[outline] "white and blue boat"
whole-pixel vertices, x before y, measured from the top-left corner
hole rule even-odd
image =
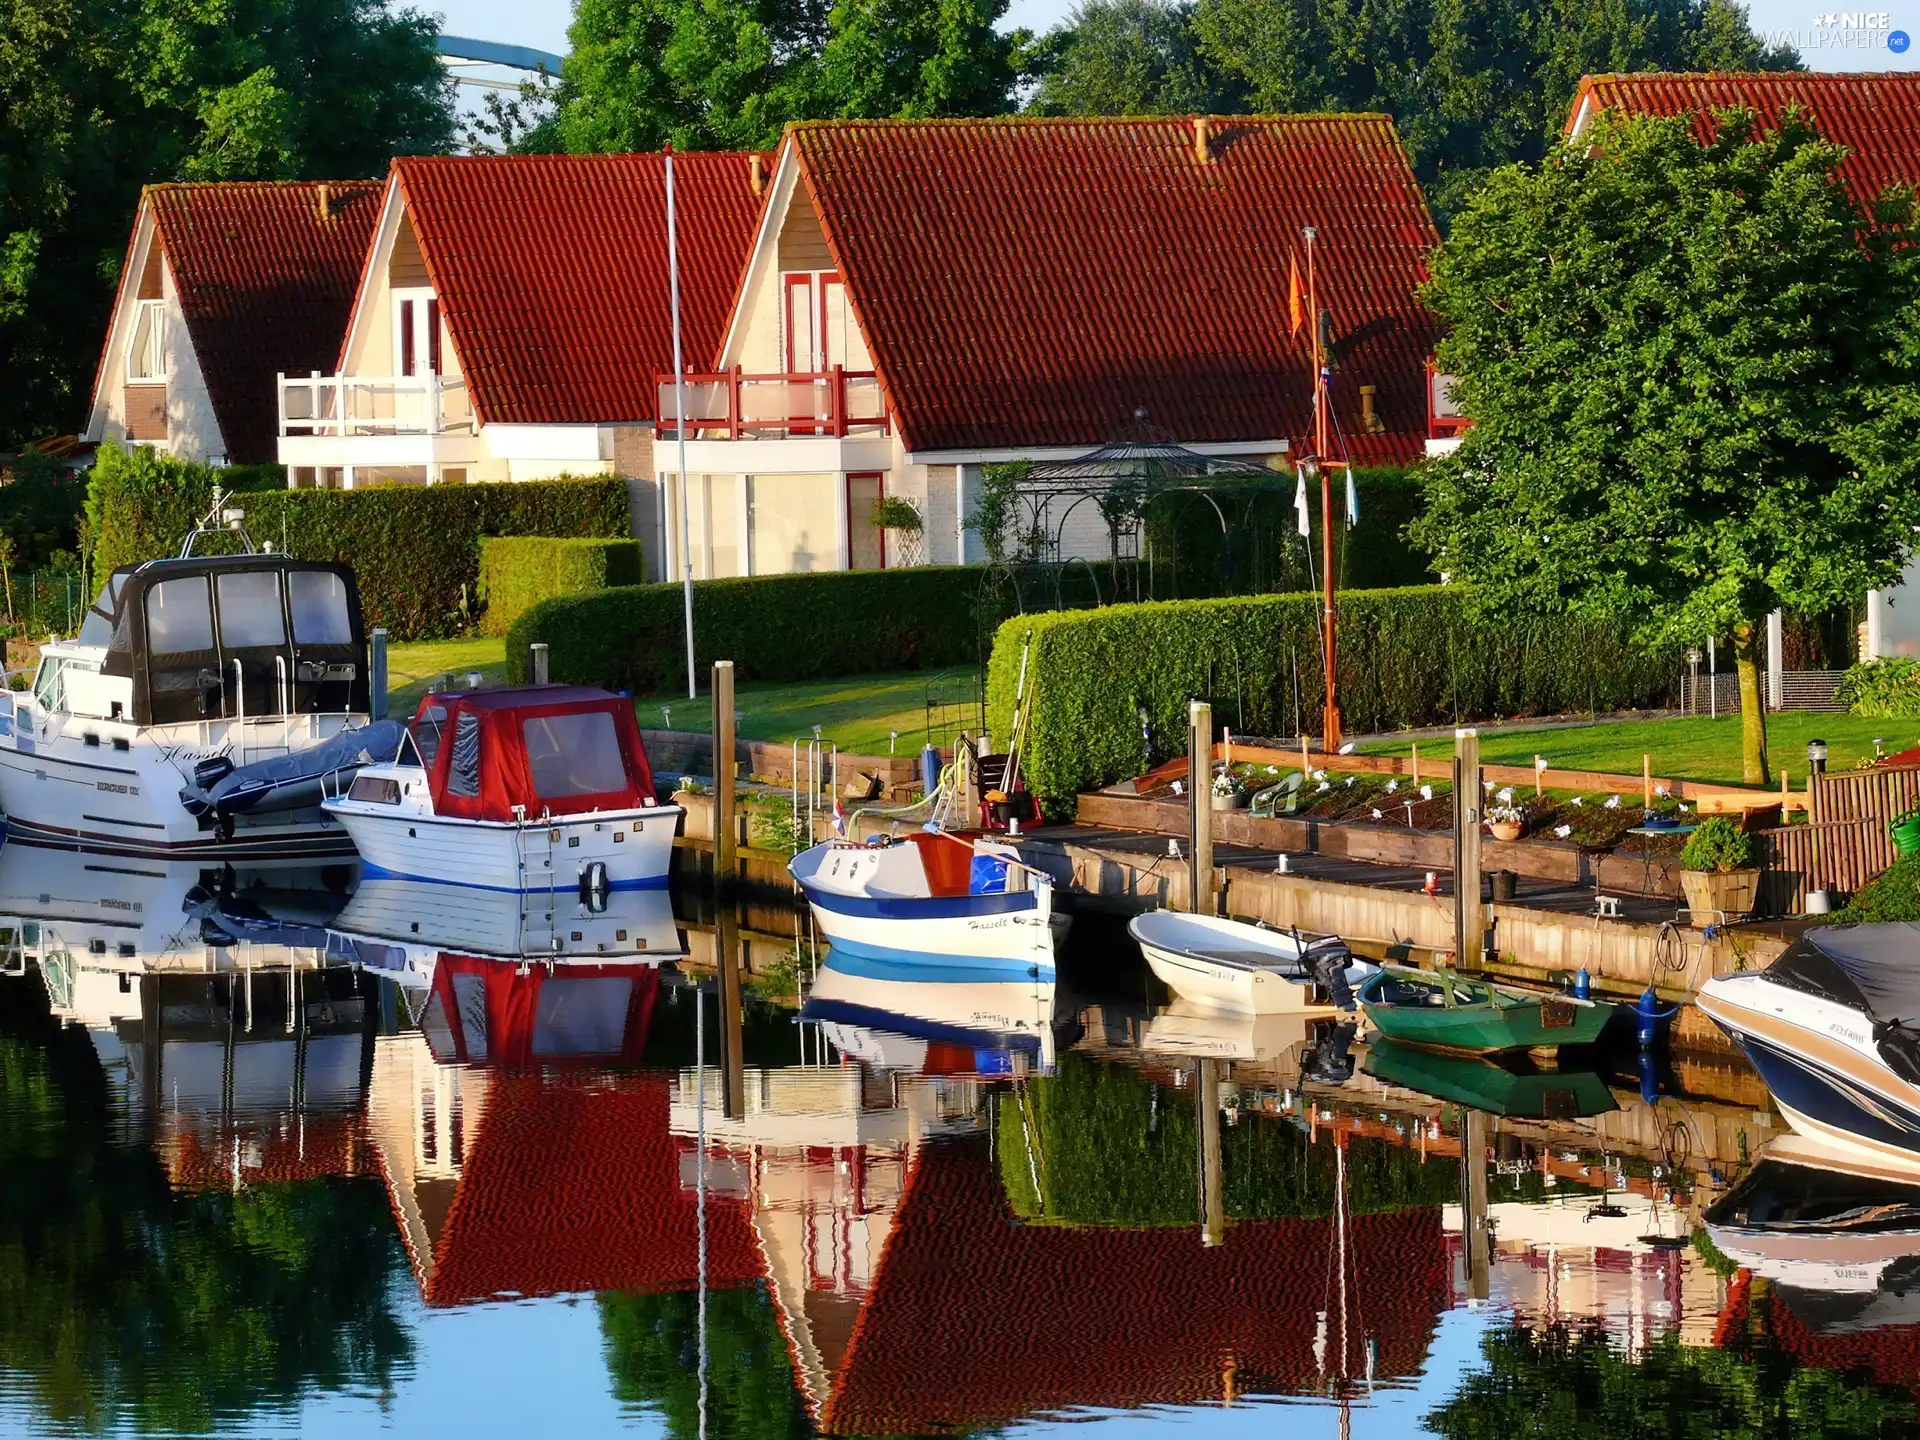
[[[1778,1108],[1795,1131],[1869,1161],[1920,1161],[1920,924],[1882,923],[1810,929],[1765,970],[1718,976],[1702,987],[1697,1004],[1743,1049],[1769,1087]]]
[[[1071,921],[1055,912],[1053,885],[1048,875],[1021,862],[1014,847],[985,839],[969,840],[940,831],[922,831],[896,838],[878,837],[865,843],[830,841],[796,855],[789,867],[842,964],[879,979],[915,979],[941,982],[1054,981],[1054,947]]]
[[[928,1075],[1022,1075],[1051,1072],[1055,1062],[1056,984],[1040,980],[940,982],[926,979],[911,966],[900,966],[906,978],[875,978],[873,965],[830,949],[812,984],[800,1018],[821,1025],[823,1035],[839,1052],[876,1068]]]

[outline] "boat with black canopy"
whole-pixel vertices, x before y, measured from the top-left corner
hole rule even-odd
[[[401,727],[372,720],[366,635],[352,569],[255,550],[235,512],[216,504],[175,557],[119,568],[108,578],[74,638],[45,644],[30,692],[0,692],[0,801],[15,841],[125,855],[243,862],[352,856],[351,838],[320,811],[321,778],[394,752]],[[195,554],[202,538],[217,534],[240,554]]]
[[[1846,926],[1824,926],[1807,931],[1764,970],[1719,976],[1705,984],[1698,998],[1699,1007],[1739,1044],[1765,1080],[1778,1107],[1797,1133],[1830,1142],[1863,1158],[1920,1163],[1920,923],[1893,922]]]

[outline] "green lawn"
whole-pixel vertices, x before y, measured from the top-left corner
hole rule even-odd
[[[1480,752],[1485,763],[1530,766],[1538,753],[1553,767],[1639,775],[1643,754],[1651,754],[1653,773],[1659,777],[1738,784],[1741,779],[1741,740],[1738,716],[1715,719],[1693,718],[1599,723],[1582,727],[1482,735]],[[1841,715],[1782,712],[1768,716],[1769,755],[1776,778],[1783,769],[1799,784],[1807,775],[1806,743],[1816,737],[1828,742],[1830,770],[1848,769],[1873,756],[1875,736],[1883,739],[1888,754],[1920,743],[1920,720],[1866,719]],[[1452,741],[1420,741],[1421,760],[1451,757]],[[1390,742],[1360,747],[1368,753],[1407,755],[1408,742]]]
[[[505,682],[504,637],[473,637],[452,640],[391,645],[388,653],[390,713],[410,718],[428,687],[448,673],[461,677],[478,671],[487,683],[500,684]]]
[[[822,738],[848,753],[889,754],[889,731],[898,731],[897,751],[916,754],[926,739],[928,682],[949,699],[972,699],[978,679],[975,666],[938,672],[911,671],[789,684],[744,684],[737,691],[738,731],[742,738],[779,741],[811,738],[813,725],[821,726]],[[389,651],[389,703],[392,714],[409,717],[428,687],[450,673],[458,678],[477,671],[488,684],[505,683],[504,639],[476,637],[392,646]],[[635,704],[642,727],[709,732],[713,716],[708,694],[690,701],[683,692],[638,699]],[[946,728],[975,728],[978,719],[972,710]],[[953,734],[935,736],[935,744],[951,745]]]
[[[743,684],[736,691],[737,728],[741,738],[779,741],[811,738],[813,725],[821,727],[821,738],[852,754],[889,754],[889,731],[896,731],[898,753],[916,753],[926,741],[928,686],[932,680],[938,693],[957,700],[974,696],[978,669],[963,667],[941,672],[909,671],[787,684]],[[636,702],[642,727],[708,732],[713,710],[708,694],[692,701],[683,692],[644,698]],[[971,709],[964,718],[953,720],[950,729],[977,727],[977,716]],[[934,734],[935,744],[951,745],[953,734]]]

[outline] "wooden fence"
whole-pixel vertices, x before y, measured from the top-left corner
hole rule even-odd
[[[1851,893],[1878,876],[1894,859],[1887,826],[1876,818],[1855,818],[1772,828],[1755,832],[1760,844],[1762,872],[1759,907],[1766,914],[1791,915],[1804,913],[1806,894],[1815,889]]]

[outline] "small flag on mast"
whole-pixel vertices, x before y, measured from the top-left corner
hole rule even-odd
[[[1291,335],[1297,337],[1306,321],[1305,295],[1302,287],[1297,258],[1290,249],[1289,256],[1288,308]]]
[[[1360,518],[1360,511],[1356,485],[1351,465],[1346,469],[1346,499],[1347,521],[1350,526],[1357,525]]]
[[[1304,470],[1296,468],[1297,484],[1296,495],[1294,504],[1297,512],[1297,532],[1303,537],[1310,537],[1310,507]]]

